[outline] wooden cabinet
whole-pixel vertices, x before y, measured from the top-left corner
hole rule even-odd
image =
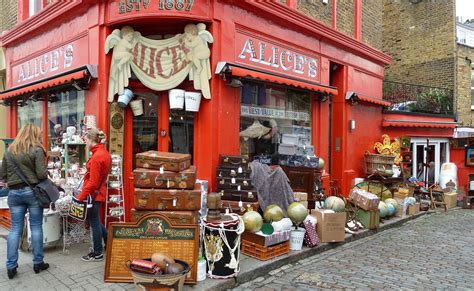
[[[308,209],[315,209],[315,201],[317,201],[317,195],[321,190],[322,186],[321,179],[321,172],[316,169],[310,168],[300,167],[296,167],[280,166],[284,171],[289,179],[291,188],[295,192],[304,192],[308,193]]]

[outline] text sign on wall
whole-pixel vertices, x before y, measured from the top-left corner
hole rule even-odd
[[[83,37],[74,41],[51,50],[38,56],[29,59],[18,64],[12,66],[13,87],[15,87],[50,77],[61,73],[84,65],[88,63],[88,41],[87,37]]]
[[[319,83],[320,79],[319,64],[319,56],[305,52],[301,52],[295,49],[291,49],[272,41],[268,41],[255,36],[237,32],[235,46],[235,62],[280,74],[290,76],[295,78]]]
[[[197,278],[197,259],[199,248],[199,230],[198,225],[174,225],[162,215],[158,213],[152,213],[144,216],[135,223],[112,223],[109,227],[109,235],[107,243],[107,252],[104,278],[106,282],[133,282],[132,277],[126,266],[128,260],[150,258],[153,253],[160,252],[174,259],[178,259],[186,262],[192,267],[186,279],[187,283],[195,283]]]

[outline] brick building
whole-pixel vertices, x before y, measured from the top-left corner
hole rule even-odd
[[[17,22],[17,0],[1,0],[0,3],[0,36],[2,32],[8,30],[14,26]],[[6,89],[5,85],[6,81],[6,62],[3,50],[0,44],[0,92]],[[0,105],[0,138],[5,137],[7,132],[6,113],[5,107]],[[4,147],[3,143],[0,143],[0,158],[2,158],[4,151]]]

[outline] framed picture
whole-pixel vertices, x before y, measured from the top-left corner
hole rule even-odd
[[[474,167],[474,147],[467,147],[466,150],[465,162],[466,166]]]

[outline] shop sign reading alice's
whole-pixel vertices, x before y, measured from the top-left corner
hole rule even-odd
[[[285,75],[314,82],[319,82],[319,56],[310,56],[310,54],[298,52],[296,50],[288,49],[281,45],[276,45],[275,43],[237,32],[236,37],[236,62],[241,63],[266,70]]]

